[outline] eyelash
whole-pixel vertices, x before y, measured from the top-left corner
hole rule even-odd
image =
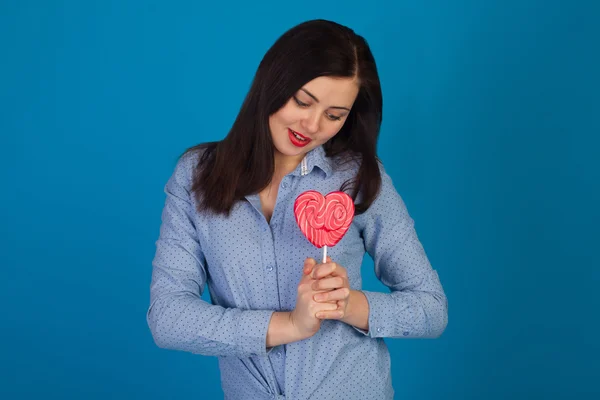
[[[310,106],[309,104],[301,102],[296,96],[293,96],[294,99],[297,105],[302,108],[306,108]],[[331,114],[326,114],[327,118],[333,121],[337,121],[341,120],[341,117],[335,116]]]
[[[304,103],[299,100],[296,96],[293,96],[294,99],[298,106],[305,108],[309,106],[309,104]]]

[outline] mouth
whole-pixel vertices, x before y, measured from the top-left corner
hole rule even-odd
[[[299,133],[288,128],[288,135],[292,144],[293,144],[297,147],[303,147],[310,143],[311,139]]]

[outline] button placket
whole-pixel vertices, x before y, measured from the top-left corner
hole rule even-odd
[[[264,268],[265,284],[265,289],[267,293],[267,307],[275,310],[278,306],[279,300],[278,302],[279,295],[277,287],[277,274],[273,272],[275,268],[276,262],[274,255],[274,240],[271,229],[266,221],[264,226],[265,228],[262,237],[262,268]]]

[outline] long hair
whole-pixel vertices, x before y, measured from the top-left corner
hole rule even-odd
[[[269,125],[269,117],[283,107],[293,95],[306,83],[320,76],[352,78],[356,77],[360,86],[356,99],[341,130],[323,146],[327,156],[344,162],[359,160],[360,166],[355,177],[343,184],[340,190],[348,190],[355,203],[360,192],[361,204],[355,204],[356,215],[366,211],[377,195],[381,185],[381,178],[376,151],[377,141],[382,120],[382,95],[375,60],[365,39],[347,27],[327,20],[312,20],[300,24],[285,32],[266,53],[259,66],[248,93],[233,125],[227,136],[222,141],[199,144],[188,149],[184,154],[201,150],[202,154],[195,169],[192,188],[198,202],[198,211],[211,211],[228,215],[236,201],[243,200],[246,195],[257,193],[269,185],[274,173],[274,150]]]

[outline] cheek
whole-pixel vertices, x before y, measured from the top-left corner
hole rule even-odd
[[[279,125],[285,125],[285,126],[293,124],[294,122],[298,120],[298,113],[288,104],[281,109],[275,114],[272,116],[273,122]]]

